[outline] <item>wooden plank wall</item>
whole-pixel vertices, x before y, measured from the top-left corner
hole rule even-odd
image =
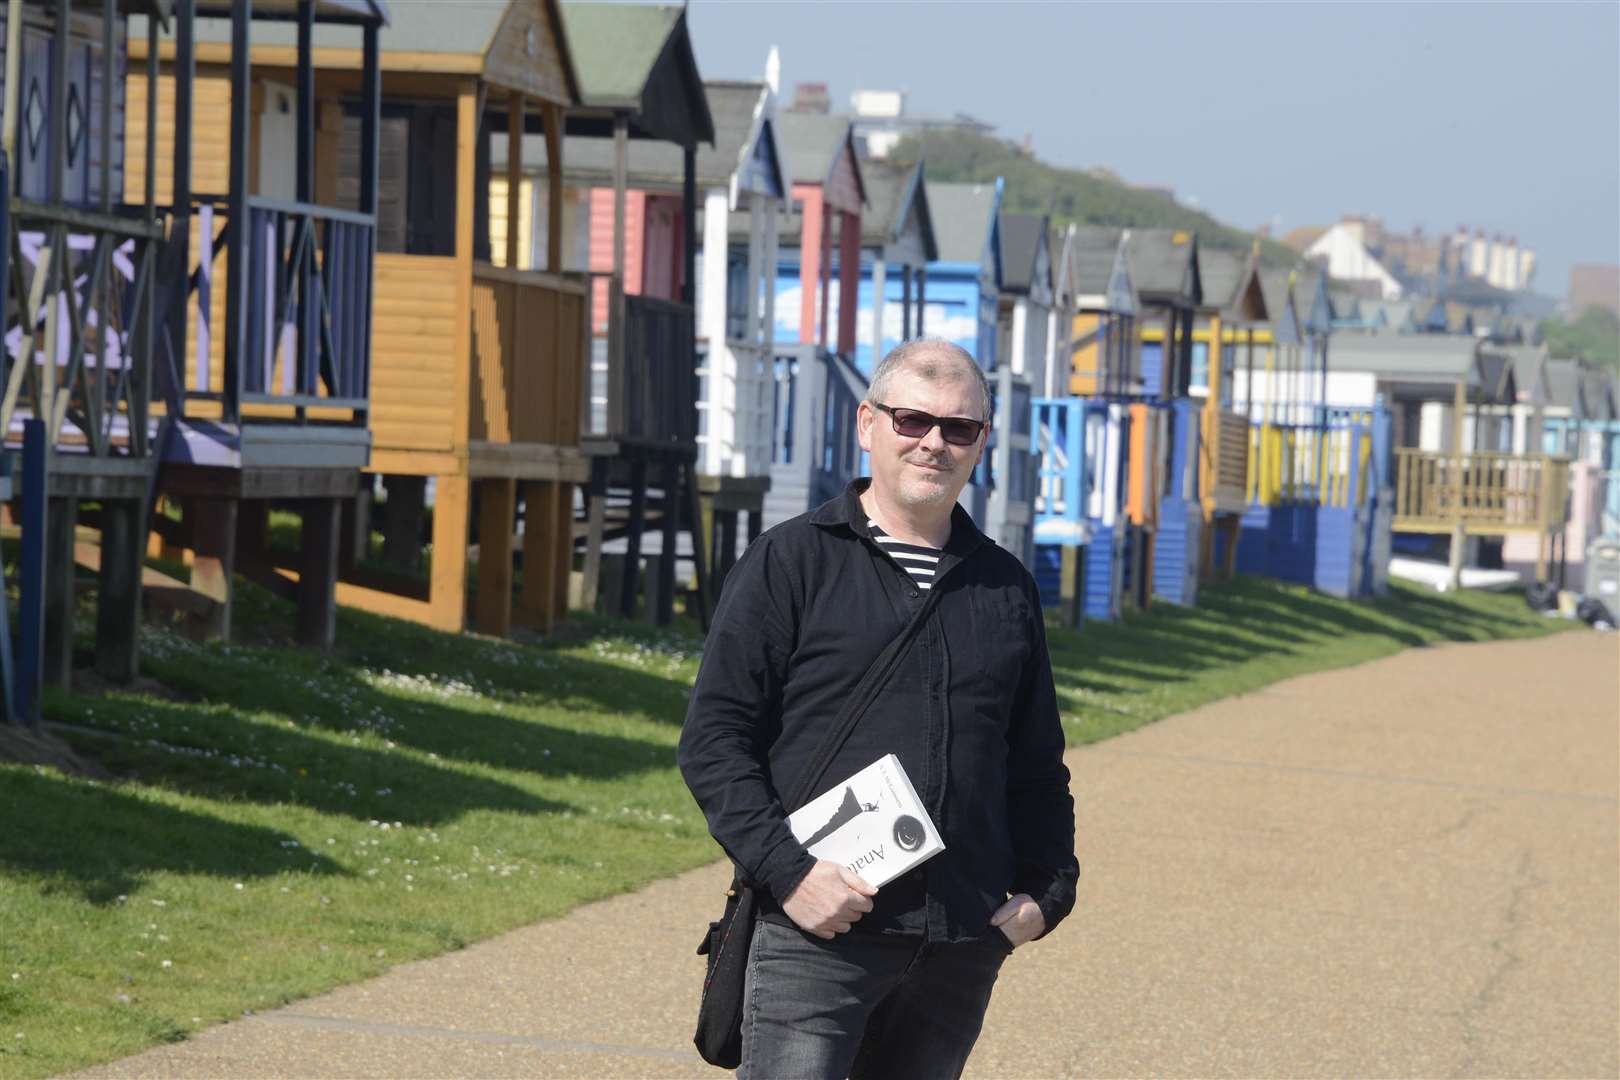
[[[515,442],[573,446],[579,443],[579,396],[584,372],[586,343],[583,337],[584,292],[512,280],[485,271],[475,278],[473,289],[473,379],[469,436],[472,441]]]
[[[455,258],[378,253],[376,258],[370,424],[376,449],[444,452],[452,449],[456,393],[454,365],[458,327]]]

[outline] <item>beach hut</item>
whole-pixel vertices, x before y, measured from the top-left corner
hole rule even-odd
[[[861,163],[868,204],[862,215],[860,308],[857,324],[856,366],[867,379],[882,356],[901,342],[925,334],[929,264],[939,257],[923,164],[899,165],[880,160]]]
[[[339,24],[304,31],[287,23],[239,49],[223,25],[199,30],[196,114],[199,129],[230,116],[250,125],[256,141],[246,152],[261,197],[286,193],[288,125],[305,130],[316,149],[313,179],[298,181],[335,210],[331,220],[364,234],[376,257],[363,282],[367,424],[332,425],[355,449],[350,465],[383,477],[383,564],[358,564],[348,534],[338,547],[346,566],[335,593],[345,603],[455,631],[466,624],[470,542],[476,506],[478,585],[473,622],[486,633],[505,633],[511,621],[518,499],[524,506],[522,618],[544,629],[566,609],[573,487],[588,475],[578,436],[587,296],[584,282],[562,276],[560,251],[548,244],[545,272],[519,269],[509,235],[497,267],[487,227],[490,144],[497,138],[509,144],[508,165],[521,171],[522,134],[541,130],[560,141],[565,111],[578,99],[578,83],[556,4],[515,0],[473,5],[402,4],[387,27],[375,26],[358,48],[359,29]],[[196,186],[207,191],[222,163],[198,149]],[[292,433],[303,455],[319,444],[301,430]],[[245,547],[259,548],[257,520],[243,530]],[[226,62],[243,74],[240,88],[222,80]],[[423,533],[431,539],[431,566],[419,567]],[[315,47],[305,62],[293,53],[307,35]],[[304,542],[307,553],[330,543],[323,535]],[[308,88],[290,108],[287,86]],[[431,525],[424,528],[425,506],[431,490]],[[351,217],[364,207],[375,226]],[[548,220],[562,216],[553,196]],[[349,22],[357,5],[341,3]],[[362,87],[370,104],[355,106]]]
[[[1516,391],[1508,359],[1472,337],[1453,335],[1354,335],[1337,342],[1330,361],[1328,407],[1365,408],[1382,400],[1393,412],[1393,529],[1399,549],[1422,550],[1435,538],[1447,536],[1454,579],[1479,537],[1494,540],[1522,531],[1535,538],[1535,576],[1544,579],[1554,536],[1563,526],[1569,474],[1568,458],[1544,455],[1515,455],[1486,445],[1501,434],[1501,417],[1492,407],[1511,407]]]
[[[1547,393],[1541,416],[1539,449],[1569,459],[1569,503],[1567,520],[1556,539],[1551,556],[1555,565],[1552,579],[1565,586],[1577,586],[1583,579],[1581,572],[1588,544],[1597,537],[1620,537],[1620,416],[1612,374],[1576,359],[1548,359],[1545,365]],[[1537,550],[1523,537],[1509,537],[1503,547],[1504,566],[1525,572],[1533,567]]]
[[[1052,395],[1036,399],[1034,429],[1039,455],[1039,475],[1035,503],[1036,574],[1045,605],[1059,607],[1066,625],[1087,618],[1110,621],[1121,617],[1128,594],[1126,582],[1140,579],[1145,553],[1127,522],[1125,501],[1131,412],[1128,391],[1136,379],[1138,342],[1134,324],[1139,302],[1129,270],[1126,235],[1114,230],[1072,227],[1063,230],[1056,292],[1059,314],[1068,327],[1053,354],[1060,380]]]
[[[170,222],[164,258],[176,279],[159,293],[154,364],[162,416],[159,486],[166,504],[184,508],[180,522],[160,514],[151,522],[166,547],[190,563],[190,588],[212,600],[202,613],[205,634],[227,638],[232,626],[233,574],[245,574],[296,601],[298,637],[320,647],[334,637],[337,580],[349,546],[341,540],[345,507],[352,507],[373,448],[374,261],[382,196],[379,41],[390,13],[375,0],[176,1],[173,39],[132,31],[124,146],[126,185],[132,196],[144,145],[156,146],[153,196]],[[296,551],[273,550],[268,541],[271,503],[299,515]],[[155,88],[134,73],[141,62],[161,65]],[[345,67],[340,81],[317,75],[333,62]]]
[[[1202,445],[1200,490],[1204,517],[1199,563],[1204,579],[1233,573],[1241,532],[1241,517],[1248,504],[1247,472],[1250,450],[1248,408],[1239,409],[1237,372],[1243,370],[1245,386],[1253,382],[1257,328],[1263,333],[1268,320],[1256,249],[1245,255],[1206,249],[1199,254],[1203,300],[1195,323],[1190,393],[1204,398],[1200,436]]]
[[[773,281],[775,350],[771,487],[765,503],[764,524],[768,527],[803,513],[840,493],[860,470],[861,452],[855,426],[857,406],[865,393],[866,381],[856,367],[863,218],[868,202],[861,163],[849,118],[815,113],[784,112],[778,117],[781,146],[791,186],[792,212],[784,213],[779,227],[780,247]]]
[[[126,2],[87,9],[63,4],[13,3],[0,13],[0,53],[5,59],[0,267],[6,343],[0,358],[0,502],[22,497],[7,509],[6,525],[20,528],[18,641],[12,642],[9,608],[0,607],[0,718],[37,723],[41,687],[70,684],[77,562],[89,562],[97,572],[96,669],[103,678],[126,683],[137,674],[143,542],[155,453],[151,402],[157,289],[174,290],[177,274],[159,261],[164,233],[150,179],[159,167],[155,147],[143,139],[125,161],[123,139],[128,111],[143,107],[158,76],[152,64],[129,65],[129,15],[139,13],[140,32],[153,40],[172,20],[171,4]],[[96,543],[79,543],[76,525],[99,525]],[[142,94],[132,102],[122,76],[127,70]]]
[[[1048,385],[1050,356],[1048,346],[1054,287],[1049,221],[1045,217],[1001,212],[998,228],[1000,283],[998,302],[996,364],[991,376],[995,415],[987,447],[989,491],[981,529],[1028,565],[1033,565],[1033,522],[1036,473],[1039,465],[1032,429],[1032,399]]]
[[[767,268],[775,263],[777,213],[785,206],[787,186],[775,135],[776,93],[768,81],[708,81],[703,85],[715,141],[698,146],[694,166],[701,225],[695,262],[697,347],[698,487],[711,580],[718,581],[736,558],[740,517],[745,514],[750,538],[758,533],[771,472],[773,293],[763,289]],[[643,138],[629,143],[625,165],[625,295],[680,303],[686,266],[681,258],[685,166],[682,146]],[[606,139],[578,136],[563,140],[565,214],[561,247],[569,270],[611,272],[614,255],[614,146]],[[607,290],[599,287],[592,321],[596,347],[592,367],[590,432],[605,432],[608,394]],[[525,175],[519,197],[520,259],[543,240],[544,231],[523,227],[528,207],[536,206],[545,186],[546,146],[533,135],[524,144]],[[499,238],[507,227],[504,152],[497,145],[492,163],[491,234]]]

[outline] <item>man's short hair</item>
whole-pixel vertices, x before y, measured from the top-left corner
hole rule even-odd
[[[891,404],[885,400],[893,376],[904,369],[929,382],[971,380],[977,388],[981,402],[980,419],[987,421],[991,419],[991,392],[984,373],[970,353],[955,343],[940,338],[922,337],[903,342],[890,351],[874,369],[866,398],[869,404]]]

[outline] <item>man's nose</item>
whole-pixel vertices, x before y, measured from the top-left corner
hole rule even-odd
[[[936,422],[919,440],[919,447],[928,453],[937,455],[945,451],[945,445],[940,424]]]

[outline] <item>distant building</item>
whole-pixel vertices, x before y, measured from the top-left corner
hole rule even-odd
[[[995,126],[963,113],[948,115],[919,114],[907,112],[906,91],[861,89],[852,94],[853,121],[857,145],[867,158],[885,159],[906,135],[938,131],[965,131],[987,136],[995,134]]]
[[[1605,308],[1620,317],[1620,264],[1580,264],[1572,267],[1569,290],[1569,308],[1572,317],[1577,317],[1589,307],[1596,306]]]
[[[1348,216],[1339,223],[1326,229],[1303,250],[1303,256],[1319,265],[1333,278],[1355,286],[1358,294],[1377,293],[1378,298],[1389,300],[1400,299],[1406,290],[1402,284],[1368,249],[1366,223],[1359,217]]]
[[[823,82],[802,82],[795,85],[793,98],[788,110],[792,112],[828,114],[831,110],[831,102],[828,85]]]
[[[1535,251],[1520,245],[1516,237],[1486,234],[1483,229],[1460,226],[1454,233],[1430,238],[1419,226],[1404,234],[1388,230],[1379,217],[1346,213],[1338,224],[1328,227],[1309,226],[1293,229],[1282,237],[1282,243],[1328,267],[1333,276],[1378,281],[1389,299],[1389,279],[1397,284],[1401,294],[1437,295],[1457,283],[1478,282],[1509,293],[1526,292],[1531,288],[1537,263]]]

